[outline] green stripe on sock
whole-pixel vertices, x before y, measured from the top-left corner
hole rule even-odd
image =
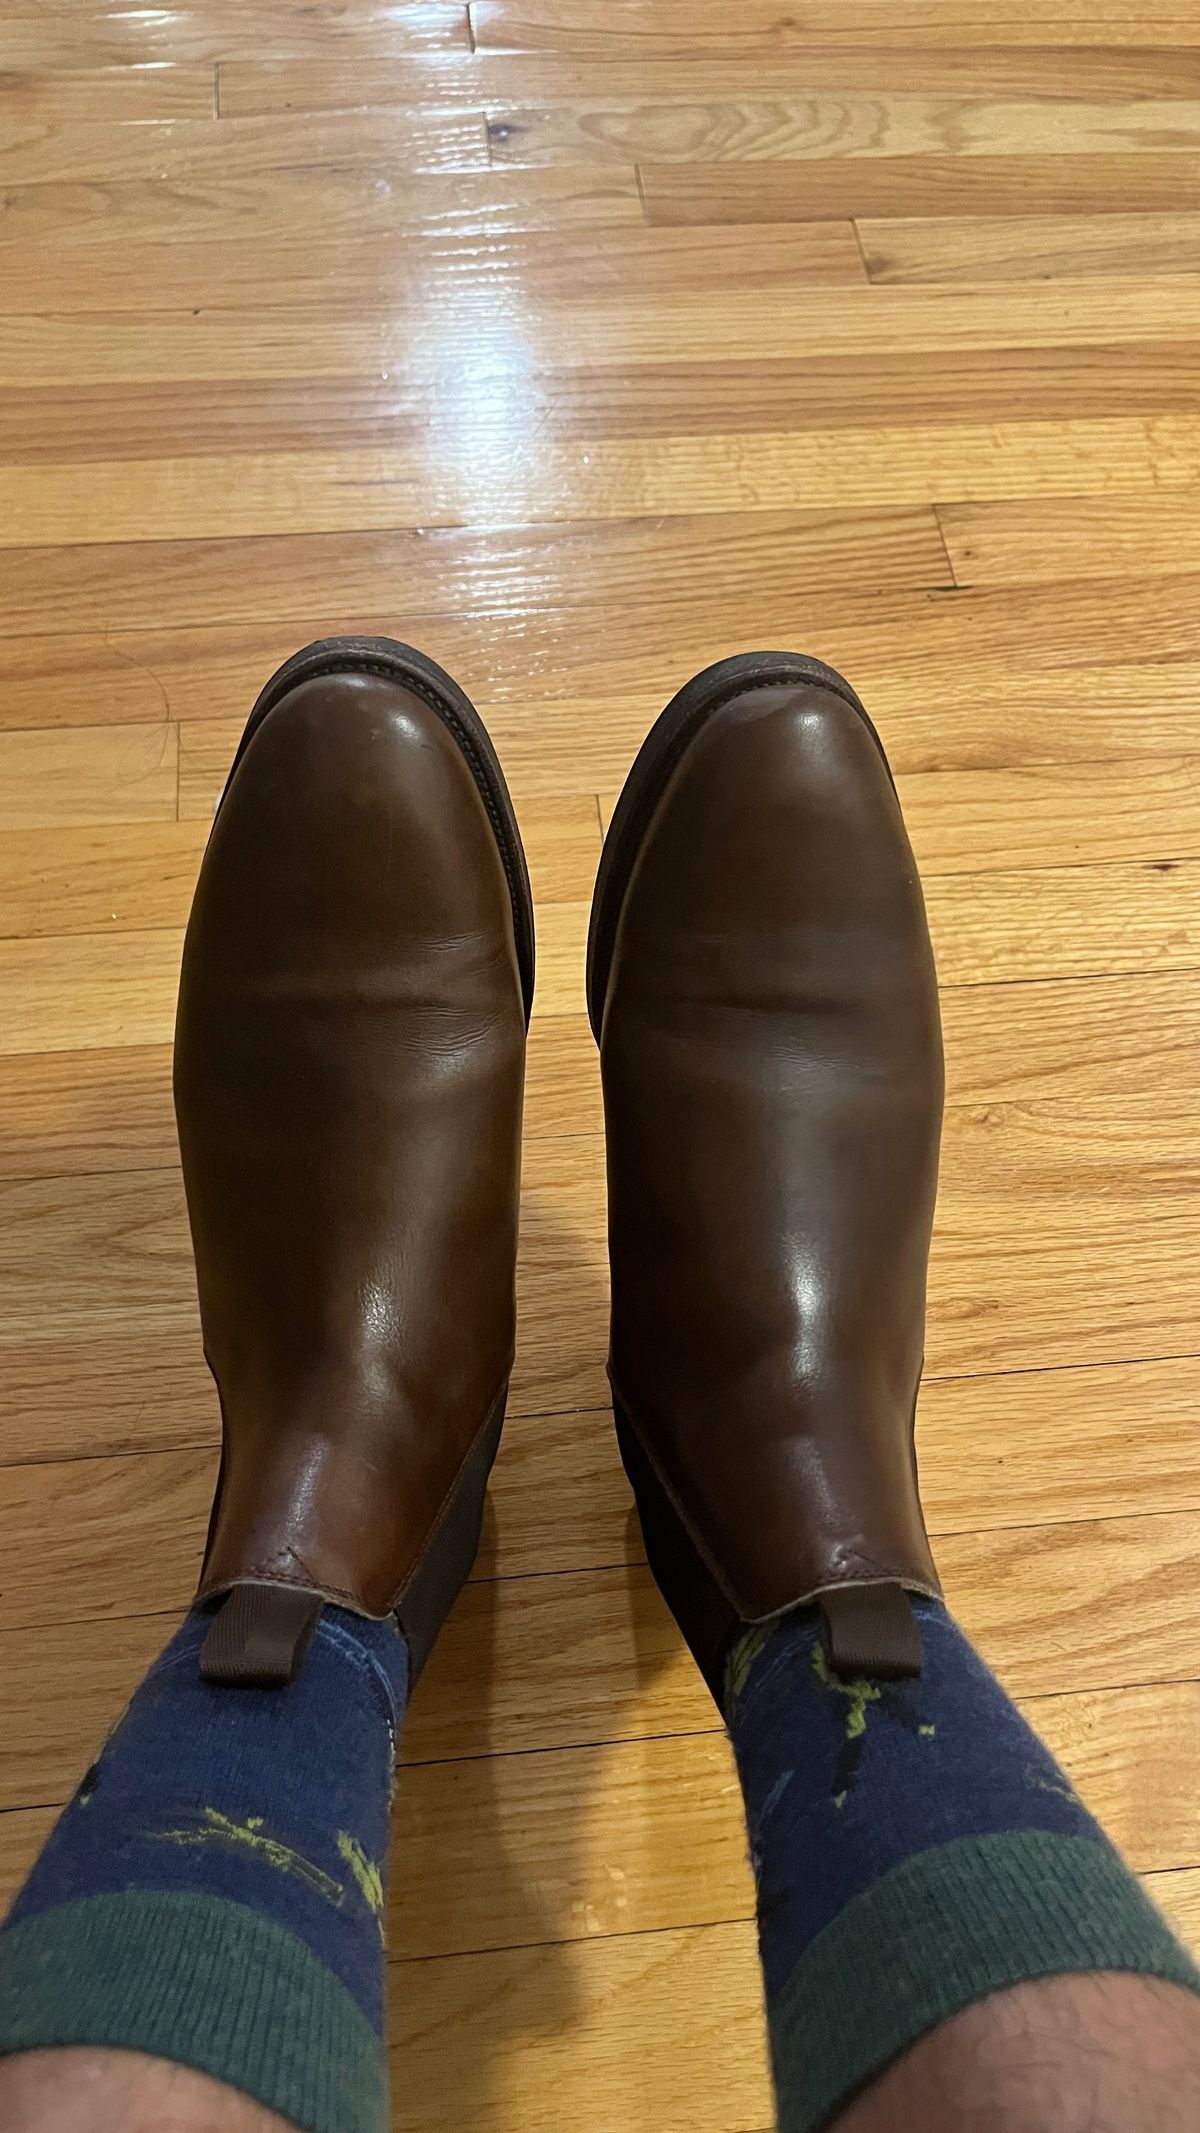
[[[386,2081],[381,2042],[347,1990],[299,1938],[252,1909],[227,1899],[187,1893],[131,1891],[91,1897],[38,1914],[0,1932],[0,2053],[78,2045],[134,2048],[202,2071],[244,2092],[311,2133],[385,2133]]]
[[[1073,1972],[1132,1972],[1173,1981],[1200,1993],[1200,1974],[1128,1869],[1110,1848],[1086,1838],[1019,1831],[957,1840],[910,1856],[857,1898],[812,1942],[771,2009],[771,2046],[780,2105],[779,2133],[817,2133],[854,2093],[935,2024],[997,1990],[1033,1978]]]

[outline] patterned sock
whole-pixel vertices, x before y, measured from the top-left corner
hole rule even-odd
[[[55,1828],[0,1933],[0,2052],[73,2045],[128,2047],[193,2066],[245,2092],[312,2133],[379,2133],[387,2121],[383,2033],[383,1884],[396,1729],[407,1695],[408,1655],[398,1628],[325,1607],[298,1680],[284,1689],[216,1688],[200,1678],[197,1661],[211,1618],[191,1614],[150,1672]]]
[[[920,1678],[891,1682],[843,1679],[829,1669],[814,1607],[744,1631],[730,1651],[725,1672],[725,1710],[743,1787],[758,1896],[758,1920],[780,2133],[816,2133],[890,2060],[941,2020],[1002,1987],[1055,1973],[1116,1970],[1169,1979],[1200,1992],[1200,1974],[1051,1758],[941,1605],[917,1600],[926,1661]]]

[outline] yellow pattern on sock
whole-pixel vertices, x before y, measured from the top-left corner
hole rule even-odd
[[[376,1920],[382,1938],[384,1934],[384,1890],[380,1871],[353,1836],[340,1830],[336,1837],[337,1850],[349,1868],[354,1881]]]
[[[823,1647],[819,1640],[813,1645],[812,1658],[813,1669],[822,1685],[846,1697],[849,1702],[846,1727],[846,1738],[853,1740],[865,1733],[867,1705],[879,1701],[881,1692],[877,1685],[861,1677],[843,1679],[830,1669]]]
[[[204,1807],[200,1823],[192,1827],[148,1832],[156,1838],[185,1848],[217,1842],[252,1851],[277,1870],[293,1876],[337,1909],[344,1903],[346,1891],[339,1882],[296,1850],[265,1832],[262,1817],[249,1817],[239,1822],[210,1807]]]

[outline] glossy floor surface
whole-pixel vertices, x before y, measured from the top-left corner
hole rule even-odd
[[[184,0],[163,7],[10,0],[0,21],[0,1562],[0,1863],[9,1886],[191,1590],[213,1478],[217,1415],[202,1365],[168,1088],[179,941],[207,821],[250,701],[271,667],[306,638],[353,626],[402,635],[453,668],[489,720],[518,801],[539,898],[540,980],[531,1054],[518,1377],[484,1553],[415,1702],[398,1799],[392,1931],[396,2126],[417,2133],[761,2133],[771,2120],[738,1796],[713,1712],[647,1581],[605,1410],[604,1204],[596,1070],[581,999],[586,912],[606,814],[650,718],[690,671],[735,649],[789,645],[844,667],[887,740],[925,877],[945,996],[950,1095],[920,1434],[929,1515],[953,1605],[1167,1907],[1200,1927],[1200,1328],[1200,555],[1200,19],[1177,1],[982,0],[476,0]]]

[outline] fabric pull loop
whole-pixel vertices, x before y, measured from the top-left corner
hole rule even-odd
[[[202,1678],[216,1686],[283,1687],[297,1679],[324,1603],[320,1595],[284,1586],[246,1583],[234,1586],[212,1622],[200,1654],[199,1668]]]
[[[865,1585],[842,1585],[817,1595],[824,1620],[826,1652],[830,1666],[839,1674],[890,1679],[920,1676],[924,1662],[920,1629],[907,1592],[898,1581]]]

